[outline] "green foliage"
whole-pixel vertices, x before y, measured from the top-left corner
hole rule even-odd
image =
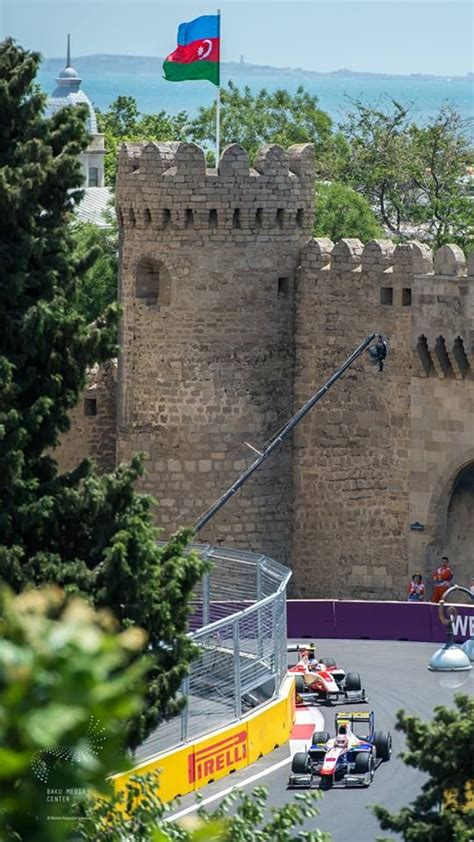
[[[88,144],[83,108],[61,109],[48,121],[43,116],[44,97],[35,91],[33,84],[39,56],[22,50],[9,39],[0,44],[0,108],[2,115],[0,134],[0,217],[2,225],[2,284],[0,290],[0,497],[1,501],[0,544],[14,548],[16,540],[15,526],[22,518],[27,535],[43,531],[42,522],[47,513],[37,502],[38,484],[54,482],[55,469],[45,450],[57,443],[59,434],[68,429],[68,412],[75,403],[84,384],[87,367],[110,358],[115,352],[115,319],[113,311],[106,312],[98,325],[89,325],[70,307],[77,294],[77,268],[71,257],[72,244],[69,226],[72,204],[80,198],[81,171],[77,155]]]
[[[474,201],[463,192],[461,179],[466,176],[466,169],[472,155],[472,141],[467,134],[468,122],[462,119],[456,111],[449,107],[443,107],[433,120],[426,126],[411,125],[410,130],[410,138],[413,148],[413,162],[412,177],[417,199],[411,210],[411,218],[414,224],[425,225],[429,240],[437,246],[450,242],[455,242],[468,252],[474,247]]]
[[[81,803],[77,810],[78,815],[89,820],[80,823],[78,830],[80,839],[95,842],[99,827],[101,842],[127,842],[132,839],[136,842],[223,842],[302,842],[330,842],[331,835],[318,830],[306,831],[298,830],[308,819],[315,818],[319,813],[315,802],[321,798],[321,792],[298,794],[292,802],[276,809],[272,808],[269,816],[266,804],[268,791],[263,787],[258,787],[250,794],[235,791],[223,799],[216,811],[209,814],[201,807],[196,816],[189,816],[177,821],[166,821],[165,813],[170,807],[161,803],[157,793],[158,780],[155,774],[131,777],[127,788],[115,794],[112,800],[107,801],[100,798]]]
[[[383,232],[367,200],[348,186],[335,182],[330,183],[317,183],[316,188],[314,237],[328,237],[335,242],[346,237],[358,238],[364,243],[372,239],[383,237]]]
[[[406,734],[408,750],[401,755],[405,763],[427,774],[429,779],[423,784],[421,794],[409,805],[395,814],[384,807],[378,806],[373,808],[383,830],[391,830],[400,833],[406,842],[471,842],[474,824],[474,809],[468,809],[466,802],[466,785],[474,780],[474,699],[459,693],[455,698],[455,709],[437,706],[432,722],[425,723],[415,716],[408,716],[402,711],[398,712],[396,728]],[[454,801],[446,802],[447,792],[453,793]]]
[[[409,110],[394,100],[388,112],[381,108],[366,106],[357,100],[354,104],[355,110],[349,113],[343,130],[349,144],[349,154],[345,162],[341,164],[341,178],[368,199],[370,204],[376,211],[382,223],[395,235],[402,236],[402,227],[408,220],[408,199],[407,190],[410,190],[409,161],[410,156],[408,140]]]
[[[460,178],[464,176],[471,152],[466,123],[453,109],[445,107],[426,125],[418,125],[411,120],[410,109],[393,100],[388,109],[364,105],[356,100],[342,130],[347,142],[345,153],[339,156],[337,164],[338,177],[366,198],[374,209],[381,223],[398,238],[417,238],[437,246],[449,241],[470,249],[473,241],[474,203],[462,193]]]
[[[88,796],[87,786],[109,795],[111,788],[105,777],[113,769],[126,767],[122,744],[124,722],[141,708],[147,658],[136,659],[146,641],[144,633],[137,628],[117,634],[115,620],[106,612],[97,613],[78,598],[67,598],[59,588],[28,591],[14,598],[5,589],[0,596],[0,835],[2,839],[17,839],[47,842],[69,838],[74,816],[71,807],[75,797],[67,795],[66,790],[76,789],[79,800]],[[65,800],[59,801],[50,795],[52,789]]]
[[[331,118],[318,107],[318,99],[300,86],[294,95],[283,89],[270,93],[263,89],[254,95],[247,86],[242,92],[231,80],[221,94],[221,137],[222,147],[229,143],[238,142],[248,151],[252,161],[258,147],[265,143],[278,143],[285,147],[296,143],[311,142],[315,144],[318,173],[331,174],[334,168],[333,161],[345,154],[346,142],[341,135],[333,135]],[[191,121],[185,111],[173,116],[162,111],[155,115],[141,114],[133,97],[120,95],[104,113],[98,112],[99,130],[105,133],[106,156],[105,161],[106,183],[111,185],[115,183],[117,156],[121,143],[125,141],[133,142],[147,140],[191,140],[213,146],[215,142],[215,103],[208,108],[200,108],[198,116]],[[215,164],[213,151],[208,150],[209,165]]]
[[[118,293],[118,234],[115,220],[109,228],[100,228],[95,224],[84,222],[75,222],[71,227],[71,233],[76,263],[81,279],[78,285],[76,301],[76,309],[86,322],[90,323],[96,320],[113,304],[117,301]]]
[[[316,159],[319,164],[323,155],[327,156],[332,134],[332,122],[328,115],[318,108],[318,97],[311,95],[300,85],[294,95],[282,89],[270,93],[263,89],[254,95],[248,86],[241,91],[231,80],[227,89],[221,90],[221,146],[236,142],[242,145],[253,159],[259,146],[265,143],[277,143],[285,147],[298,143],[311,142],[315,144]],[[207,108],[200,108],[198,116],[191,124],[190,135],[195,141],[215,143],[215,111],[216,107],[215,103]]]
[[[437,247],[448,241],[457,243],[468,252],[474,247],[474,201],[463,193],[461,181],[473,156],[467,124],[454,110],[446,106],[431,120],[422,126],[414,122],[409,108],[393,100],[388,106],[368,106],[356,99],[340,131],[334,131],[330,117],[318,107],[318,98],[300,86],[294,95],[285,90],[252,92],[248,86],[241,90],[231,80],[221,94],[221,145],[237,142],[247,149],[251,162],[261,144],[277,143],[286,148],[295,143],[314,142],[317,177],[349,186],[367,201],[358,206],[363,217],[361,224],[362,231],[376,227],[370,212],[371,208],[380,226],[400,240],[416,237]],[[193,140],[207,147],[208,165],[215,165],[213,148],[215,141],[215,104],[199,110],[198,116],[191,121],[185,111],[173,117],[162,111],[156,115],[142,115],[133,97],[119,96],[105,114],[99,114],[99,126],[106,135],[106,181],[114,185],[118,150],[122,141],[159,140]],[[333,196],[321,196],[319,210],[329,215],[325,226],[338,231],[337,236],[354,236],[357,202],[353,195],[347,194],[348,209],[342,215],[338,192],[335,186]],[[371,239],[370,233],[361,239]]]
[[[204,568],[197,556],[185,554],[190,531],[180,531],[165,548],[157,548],[158,531],[153,527],[153,499],[136,493],[133,486],[144,470],[139,457],[109,476],[98,476],[88,460],[61,476],[50,453],[69,426],[68,411],[76,404],[89,368],[115,355],[116,315],[112,307],[91,324],[71,305],[79,298],[82,276],[91,268],[89,259],[79,260],[74,252],[71,225],[73,204],[80,197],[81,171],[77,155],[88,144],[83,108],[63,108],[50,119],[43,118],[44,99],[33,86],[39,56],[21,49],[10,39],[0,44],[0,218],[2,225],[1,255],[3,272],[0,293],[0,577],[17,592],[29,586],[54,582],[84,594],[93,604],[111,608],[123,628],[135,623],[148,630],[153,663],[144,713],[129,733],[132,744],[142,739],[161,718],[176,711],[178,702],[173,701],[194,651],[186,633],[189,597]]]
[[[98,126],[98,130],[103,133],[109,133],[118,137],[124,137],[133,134],[136,128],[139,118],[139,113],[136,101],[133,97],[129,96],[119,95],[111,104],[106,112],[101,112],[98,108],[96,111]]]
[[[320,813],[315,804],[323,795],[318,791],[296,794],[294,800],[277,808],[271,808],[269,818],[267,807],[267,790],[260,786],[250,794],[240,791],[232,793],[223,800],[215,812],[210,815],[212,819],[224,819],[231,808],[234,814],[227,819],[227,826],[222,837],[222,842],[299,842],[303,839],[307,842],[331,842],[331,835],[316,829],[303,831],[298,829],[302,827],[308,819],[313,819]],[[204,813],[201,809],[199,816],[203,817]]]
[[[188,139],[189,120],[186,112],[180,112],[176,115],[169,115],[163,110],[155,114],[140,114],[136,101],[132,96],[117,96],[106,112],[96,111],[99,131],[105,133],[105,181],[108,186],[115,186],[117,158],[120,147],[124,141],[133,142],[148,140],[168,141],[177,140],[184,140]]]

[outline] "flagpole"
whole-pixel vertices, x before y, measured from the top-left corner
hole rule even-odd
[[[220,147],[220,118],[221,98],[220,75],[220,39],[221,31],[220,24],[221,12],[219,8],[217,11],[218,21],[219,52],[218,60],[219,62],[219,83],[216,95],[216,170],[219,171]]]

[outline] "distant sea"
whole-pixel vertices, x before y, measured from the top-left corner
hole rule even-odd
[[[262,88],[272,91],[282,87],[293,93],[300,83],[311,93],[318,96],[320,107],[328,113],[336,123],[341,121],[350,104],[350,99],[361,99],[366,103],[375,103],[387,98],[393,98],[405,104],[413,103],[413,117],[421,121],[434,114],[444,102],[450,103],[466,118],[474,118],[474,77],[394,76],[371,74],[354,74],[347,70],[325,75],[303,70],[282,69],[234,63],[222,65],[222,83],[224,87],[230,78],[240,87],[247,85],[255,92]],[[126,56],[87,56],[72,62],[82,78],[82,87],[96,107],[105,110],[118,95],[134,96],[141,112],[154,113],[163,110],[173,114],[185,109],[193,117],[200,106],[209,106],[215,96],[215,87],[209,83],[199,82],[170,83],[161,78],[161,59]],[[49,94],[55,89],[54,78],[65,64],[63,59],[47,59],[41,67],[38,80],[42,88]]]

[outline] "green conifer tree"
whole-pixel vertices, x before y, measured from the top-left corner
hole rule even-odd
[[[0,43],[0,567],[0,577],[18,592],[28,585],[54,582],[85,593],[96,606],[109,606],[124,627],[136,623],[146,629],[155,661],[143,717],[132,730],[130,743],[135,744],[147,734],[160,718],[176,710],[175,696],[193,651],[186,633],[189,596],[203,569],[195,555],[183,555],[190,532],[180,531],[164,549],[158,548],[152,518],[153,499],[134,492],[134,483],[142,471],[142,459],[137,458],[111,475],[99,477],[90,461],[83,461],[74,471],[60,475],[51,452],[69,426],[68,412],[76,404],[89,367],[115,355],[116,312],[112,306],[92,325],[74,309],[80,277],[90,266],[90,260],[74,258],[70,227],[74,205],[80,199],[82,178],[78,155],[88,143],[84,108],[62,108],[50,120],[44,117],[45,98],[34,83],[40,56],[6,40]]]
[[[412,802],[397,812],[393,812],[380,805],[372,808],[383,830],[395,831],[406,842],[472,842],[474,826],[474,699],[464,694],[457,694],[454,698],[454,706],[449,708],[442,706],[435,707],[432,722],[424,722],[417,717],[407,715],[403,710],[398,712],[396,728],[406,735],[407,750],[400,754],[405,764],[422,772],[426,776],[420,791]],[[378,837],[379,842],[390,842],[386,837]]]

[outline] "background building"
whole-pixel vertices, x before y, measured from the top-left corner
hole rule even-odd
[[[104,160],[105,154],[104,135],[98,132],[96,115],[92,104],[87,95],[81,88],[82,80],[71,64],[70,51],[70,35],[67,39],[67,53],[66,64],[56,79],[56,88],[48,98],[46,113],[49,117],[61,108],[86,104],[88,111],[87,127],[92,139],[87,148],[80,156],[84,180],[85,191],[83,200],[79,206],[77,212],[79,219],[102,226],[108,225],[103,215],[111,200],[111,192],[104,184]]]

